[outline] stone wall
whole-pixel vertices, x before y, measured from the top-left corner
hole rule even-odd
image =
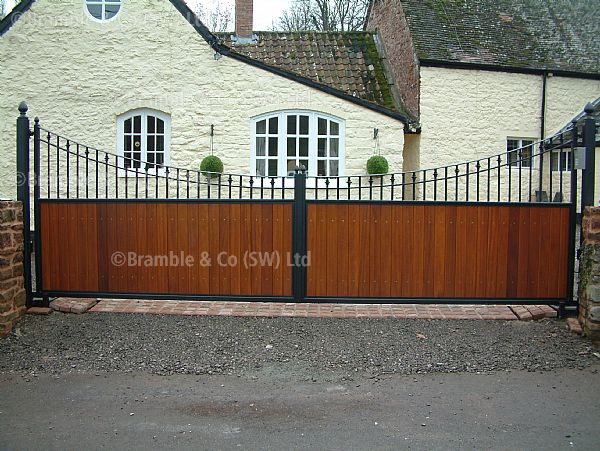
[[[581,251],[580,264],[579,299],[579,320],[582,325],[585,335],[596,342],[600,342],[600,207],[587,207],[584,212],[582,232],[583,234],[583,243]]]
[[[12,201],[0,201],[0,338],[8,335],[25,310],[26,294],[24,287],[23,268],[23,215],[21,203]]]
[[[400,95],[403,105],[415,117],[419,117],[419,71],[417,58],[407,20],[399,0],[377,0],[373,2],[367,26],[368,30],[377,32],[385,48],[385,55],[393,76],[393,82]]]

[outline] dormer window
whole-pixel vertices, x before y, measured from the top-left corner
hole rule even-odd
[[[100,22],[109,21],[113,19],[117,16],[121,9],[122,0],[84,0],[87,13],[95,20]]]

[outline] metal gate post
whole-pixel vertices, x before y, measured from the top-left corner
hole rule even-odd
[[[583,212],[583,208],[594,205],[595,189],[595,167],[596,127],[595,120],[593,116],[594,108],[592,104],[587,104],[584,111],[586,112],[583,128],[583,144],[585,148],[585,169],[583,170],[582,181],[582,214]]]
[[[41,130],[39,118],[37,116],[34,120],[34,129],[33,133],[34,141],[34,227],[34,247],[35,277],[35,296],[42,298],[41,304],[44,308],[49,306],[49,298],[43,295],[42,260],[41,247],[42,249],[41,238],[41,210],[40,206],[41,190],[40,172],[41,168]]]
[[[26,304],[28,308],[32,306],[33,297],[32,292],[31,261],[31,241],[30,218],[30,139],[31,135],[29,118],[27,116],[28,107],[25,102],[21,102],[18,108],[20,113],[17,122],[17,199],[22,203],[23,211],[23,235],[24,239],[23,248],[23,257],[24,285],[26,292]]]
[[[306,192],[306,175],[304,167],[299,167],[295,169],[294,184],[294,196],[293,215],[292,222],[293,226],[292,235],[292,251],[293,255],[292,278],[292,285],[293,297],[295,302],[303,302],[306,296],[307,280],[307,269],[306,265],[307,245],[307,215]]]

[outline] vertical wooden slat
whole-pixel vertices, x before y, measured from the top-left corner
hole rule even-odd
[[[109,292],[118,292],[119,289],[118,270],[113,259],[113,255],[117,252],[122,252],[118,255],[124,256],[117,241],[117,208],[115,203],[108,203],[106,206],[107,220],[105,224],[107,228],[106,235],[106,248],[107,286]]]
[[[510,218],[510,211],[509,207],[502,207],[497,208],[496,223],[496,228],[495,239],[491,242],[490,251],[491,256],[496,252],[496,259],[495,264],[490,266],[490,272],[495,273],[495,279],[496,283],[494,287],[490,287],[487,296],[501,299],[507,297],[508,281],[508,263],[510,248],[513,244],[509,242]]]
[[[368,275],[369,285],[369,297],[380,297],[380,292],[381,282],[380,278],[381,274],[379,268],[381,255],[380,250],[380,241],[382,238],[379,232],[381,225],[381,205],[372,204],[369,206],[365,206],[370,210],[369,235],[369,242],[368,253],[360,257],[367,258],[369,265],[369,271]]]
[[[374,257],[370,254],[370,231],[372,230],[371,223],[371,210],[369,205],[361,205],[360,208],[359,224],[360,230],[360,237],[358,243],[358,252],[356,256],[360,261],[360,270],[359,293],[359,297],[369,297],[370,293],[370,259]]]
[[[466,258],[463,277],[464,277],[464,297],[469,298],[475,298],[477,291],[477,282],[476,278],[477,274],[477,258],[478,226],[478,212],[477,208],[467,207],[466,228],[467,231],[466,236],[465,250]]]
[[[206,203],[197,205],[198,219],[198,262],[196,266],[197,271],[196,274],[199,294],[210,294],[210,267],[208,263],[210,255],[210,242],[213,239],[210,234],[209,207]]]
[[[468,236],[468,207],[464,206],[457,206],[456,211],[456,223],[457,231],[455,247],[456,259],[455,275],[454,294],[456,298],[465,298],[467,292],[465,276],[467,271],[467,249],[469,237]]]
[[[284,254],[291,257],[292,253],[292,204],[285,204],[284,209],[285,226],[284,229]],[[292,267],[286,264],[285,268],[284,283],[284,294],[287,296],[292,296]]]
[[[262,237],[263,233],[262,226],[262,212],[261,208],[257,206],[252,209],[251,213],[252,223],[251,221],[252,226],[251,243],[249,251],[253,253],[260,249],[262,244]],[[263,293],[263,272],[260,265],[251,265],[251,271],[252,293]]]
[[[414,208],[412,205],[400,206],[402,213],[400,227],[401,232],[395,238],[400,242],[401,250],[399,254],[401,259],[400,271],[401,283],[401,296],[406,298],[414,296],[415,291],[412,270],[412,257],[414,250]]]
[[[271,259],[273,255],[273,206],[270,204],[264,204],[262,210],[261,230],[263,231],[262,236],[262,241],[257,251],[259,252],[260,264],[262,268],[262,295],[272,295],[273,291],[273,265]]]
[[[496,258],[496,256],[488,254],[489,233],[490,229],[489,214],[490,208],[486,206],[477,207],[477,246],[475,264],[476,271],[475,282],[476,287],[475,296],[479,298],[485,297],[486,287],[490,282],[487,278],[487,268],[490,263],[490,258]]]
[[[425,225],[424,208],[422,205],[413,205],[413,251],[411,257],[411,262],[413,263],[412,274],[413,283],[412,284],[411,297],[421,297],[425,293],[424,276],[424,269],[425,265],[424,258],[425,239],[424,230]]]
[[[338,296],[349,297],[349,263],[350,258],[348,250],[349,250],[349,241],[348,206],[344,204],[337,205],[337,230],[338,242],[336,258],[338,270]]]
[[[189,243],[189,204],[177,203],[177,244],[174,250],[176,256],[176,260],[179,267],[176,268],[178,276],[177,292],[181,294],[191,294],[189,275],[189,271],[187,265],[187,257],[190,256]]]
[[[381,205],[381,224],[378,235],[379,237],[380,267],[381,276],[380,281],[379,296],[387,298],[391,296],[392,276],[391,269],[393,256],[390,241],[392,233],[392,205]]]
[[[164,203],[156,203],[156,221],[157,229],[156,244],[153,255],[158,255],[167,251],[170,246],[169,229],[169,212],[168,205]],[[157,279],[157,292],[162,294],[166,293],[170,293],[169,286],[169,273],[168,268],[162,267],[156,267],[155,271]]]
[[[519,231],[521,227],[521,210],[517,207],[509,207],[508,241],[507,276],[507,297],[512,298],[517,298],[520,288],[520,272],[524,270],[521,264],[521,258],[523,257]]]
[[[434,213],[434,232],[433,236],[434,248],[433,277],[433,296],[438,297],[443,297],[447,296],[446,285],[446,268],[454,264],[448,259],[447,239],[446,232],[451,229],[448,225],[446,216],[448,207],[442,206],[434,206],[432,209]]]
[[[215,265],[219,267],[220,277],[220,286],[218,294],[227,295],[231,293],[231,281],[230,277],[231,269],[229,265],[229,257],[231,254],[229,247],[229,227],[230,219],[229,204],[218,204],[219,216],[218,215],[219,238],[218,244],[219,242],[218,252],[215,258]]]
[[[358,251],[361,239],[360,232],[361,221],[360,220],[360,211],[361,207],[355,204],[350,204],[348,207],[348,293],[350,297],[356,297],[359,295],[359,291],[361,275],[361,257]]]
[[[208,209],[208,239],[210,259],[209,272],[209,294],[218,295],[221,291],[221,277],[220,273],[221,269],[218,263],[218,259],[220,251],[220,245],[221,241],[220,234],[220,206],[217,204],[209,204]]]
[[[453,205],[449,205],[445,207],[446,212],[445,231],[443,232],[445,236],[445,251],[444,276],[443,297],[454,298],[455,294],[456,274],[456,268],[457,264],[456,259],[457,248],[456,250],[457,234],[457,208]],[[435,295],[442,296],[438,291]]]
[[[191,203],[188,206],[188,219],[189,223],[188,234],[189,241],[188,245],[190,254],[193,258],[193,265],[189,267],[187,272],[188,274],[190,289],[190,293],[194,293],[196,294],[201,293],[198,274],[201,263],[201,250],[199,246],[199,235],[200,231],[198,221],[198,205]]]
[[[330,205],[325,209],[326,217],[326,248],[327,252],[326,279],[326,290],[327,296],[338,296],[338,272],[339,266],[336,261],[334,265],[334,259],[337,260],[338,240],[337,224],[338,220],[337,213],[337,205]]]
[[[229,247],[232,256],[236,257],[236,264],[230,268],[230,293],[233,295],[237,295],[241,294],[241,268],[243,265],[243,255],[240,250],[240,220],[241,208],[239,204],[231,204],[230,207],[229,234],[230,238]]]

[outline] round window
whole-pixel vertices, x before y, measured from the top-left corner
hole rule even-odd
[[[120,11],[122,0],[84,0],[87,12],[92,18],[98,21],[107,21],[111,20],[117,16]]]

